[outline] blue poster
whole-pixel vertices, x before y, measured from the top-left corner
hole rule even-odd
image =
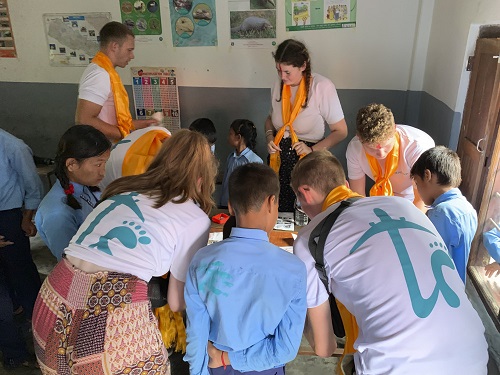
[[[217,32],[216,21],[215,0],[169,0],[172,32],[173,47],[208,46],[217,46]]]

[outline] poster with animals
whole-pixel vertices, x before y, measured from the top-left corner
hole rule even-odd
[[[352,28],[356,26],[356,20],[357,0],[340,0],[306,1],[286,0],[285,6],[286,10],[285,18],[287,31],[296,31],[341,28]]]
[[[133,93],[135,108],[136,119],[150,119],[153,114],[157,112],[162,112],[164,116],[162,123],[169,131],[173,132],[180,129],[180,117],[176,69],[171,67],[131,67],[133,87]]]
[[[217,30],[215,4],[215,0],[169,0],[173,47],[179,47],[202,46],[216,46],[218,42],[217,39]]]
[[[230,42],[232,47],[243,48],[273,48],[276,44],[276,2],[279,0],[229,0],[230,34]]]
[[[7,0],[0,0],[0,57],[7,57],[12,58],[17,56],[16,51],[10,20],[9,9],[8,11]]]
[[[135,35],[162,35],[162,30],[159,0],[120,0],[120,6],[122,21]]]

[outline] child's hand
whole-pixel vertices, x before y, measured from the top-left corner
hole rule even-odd
[[[496,262],[495,262],[485,266],[485,275],[490,278],[490,277],[494,276],[498,276],[500,273],[500,264]]]
[[[217,349],[210,340],[209,342],[208,340],[207,351],[207,352],[210,358],[208,366],[210,368],[216,368],[225,366],[230,364],[228,353],[222,351]],[[224,356],[224,364],[222,361],[222,356]]]

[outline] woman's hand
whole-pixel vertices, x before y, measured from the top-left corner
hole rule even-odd
[[[267,147],[268,153],[271,154],[275,153],[276,152],[281,152],[281,150],[279,146],[274,143],[274,137],[272,140],[268,140]]]
[[[305,154],[306,155],[312,152],[314,152],[313,151],[312,147],[308,146],[308,145],[301,141],[292,144],[292,149],[294,149],[296,151],[297,155],[300,155]]]

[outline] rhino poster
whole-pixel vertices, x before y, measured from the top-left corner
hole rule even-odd
[[[218,44],[217,37],[217,28],[216,19],[215,0],[169,0],[173,47],[208,46],[215,46]]]
[[[247,48],[273,48],[276,44],[276,2],[279,0],[229,0],[229,13],[230,41],[232,47]]]
[[[356,26],[356,20],[357,0],[340,0],[306,1],[286,0],[285,6],[286,10],[285,18],[287,31],[296,31],[341,28],[352,28]]]

